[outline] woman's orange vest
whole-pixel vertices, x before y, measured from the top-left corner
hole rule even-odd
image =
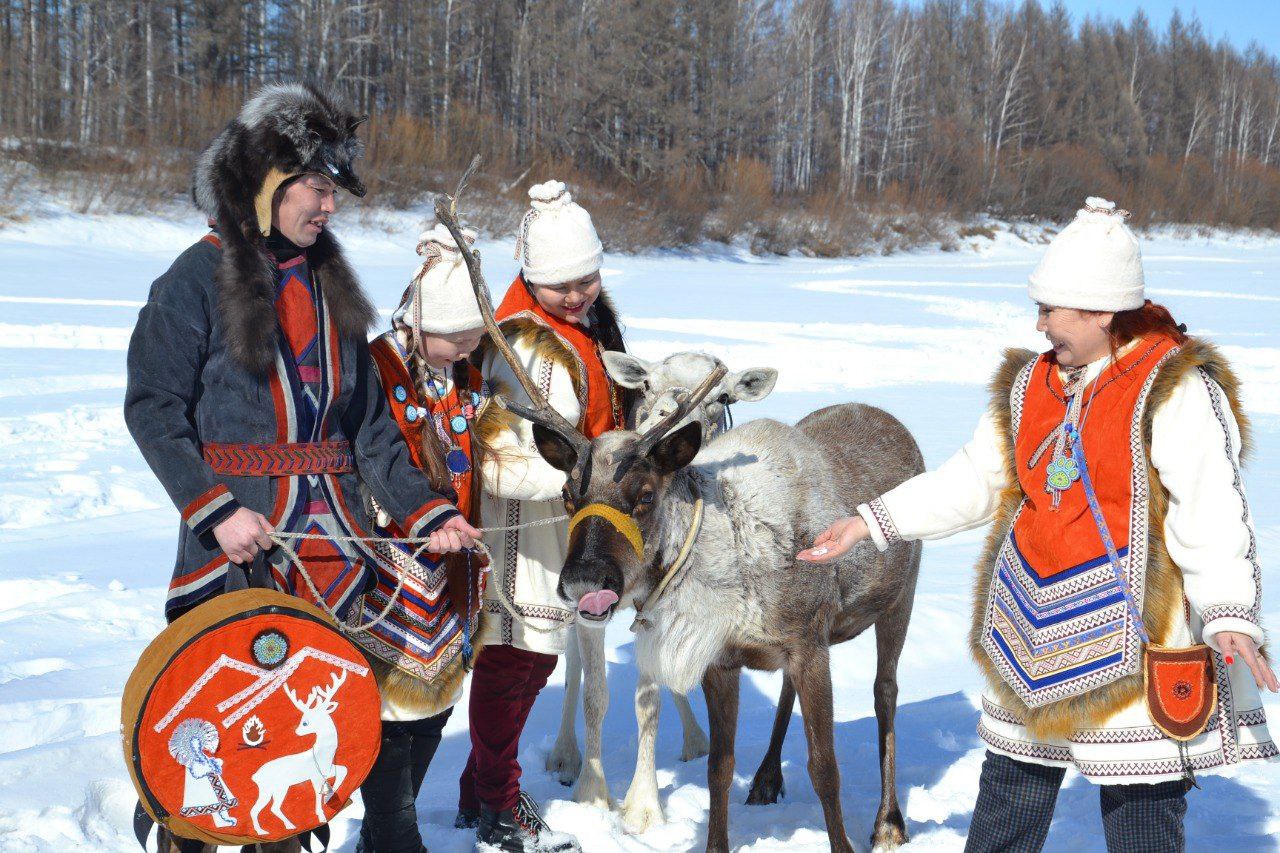
[[[1018,551],[1039,577],[1048,578],[1096,559],[1104,552],[1098,529],[1088,507],[1083,487],[1078,482],[1061,493],[1059,505],[1054,509],[1051,494],[1046,491],[1047,468],[1053,454],[1052,444],[1032,468],[1029,463],[1047,435],[1063,422],[1066,407],[1064,390],[1057,364],[1043,355],[1033,367],[1026,390],[1014,453],[1018,480],[1027,499],[1012,531]],[[1130,543],[1131,512],[1133,508],[1134,443],[1142,441],[1136,409],[1142,397],[1143,389],[1166,353],[1177,345],[1166,337],[1141,339],[1135,347],[1106,369],[1085,389],[1080,428],[1085,456],[1103,515],[1118,550],[1124,551]]]

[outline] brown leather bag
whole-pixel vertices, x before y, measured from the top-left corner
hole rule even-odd
[[[1149,643],[1145,647],[1144,674],[1144,690],[1149,715],[1156,726],[1169,737],[1178,741],[1188,741],[1202,733],[1215,709],[1218,697],[1213,658],[1210,648],[1205,643],[1181,648],[1165,647]]]

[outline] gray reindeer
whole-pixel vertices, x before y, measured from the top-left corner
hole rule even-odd
[[[919,543],[897,545],[884,555],[864,546],[821,568],[797,563],[794,555],[836,518],[852,515],[857,505],[923,471],[920,449],[902,424],[881,409],[854,403],[819,409],[792,426],[764,418],[728,431],[704,447],[701,423],[679,425],[725,376],[722,365],[643,433],[618,429],[589,441],[544,401],[497,329],[476,258],[462,251],[494,342],[514,369],[533,406],[503,405],[533,423],[539,454],[566,474],[565,508],[578,517],[560,579],[560,594],[589,621],[606,622],[622,600],[638,600],[637,661],[642,682],[635,701],[641,729],[640,760],[652,763],[660,684],[685,694],[701,679],[710,722],[708,851],[728,851],[728,793],[733,774],[740,668],[784,670],[800,701],[808,744],[810,777],[821,801],[832,851],[852,851],[843,820],[834,743],[829,647],[876,626],[877,672],[873,689],[878,727],[882,792],[871,841],[877,847],[896,847],[908,837],[896,796],[894,719],[897,693],[896,668],[909,623],[920,558]],[[455,197],[437,200],[436,214],[459,242]],[[654,790],[632,794],[658,799]],[[599,601],[613,600],[602,612]]]
[[[599,624],[584,620],[572,628],[566,655],[565,693],[558,736],[546,759],[546,770],[557,774],[563,785],[576,783],[574,800],[604,808],[612,807],[599,752],[603,722],[609,701],[604,662],[604,636]],[[636,428],[642,430],[674,410],[679,396],[688,392],[724,363],[712,355],[698,352],[679,352],[652,363],[629,354],[609,351],[602,354],[607,370],[616,383],[639,392],[640,397],[635,414]],[[732,422],[730,408],[734,403],[762,401],[774,388],[778,371],[764,366],[727,373],[689,416],[701,424],[704,442],[728,428]],[[640,795],[640,791],[656,790],[656,768],[638,762],[633,797],[630,793],[624,802],[623,820],[629,830],[638,833],[663,820],[657,800]],[[684,694],[671,694],[681,720],[684,741],[678,760],[689,761],[706,755],[710,746]],[[585,761],[578,745],[574,724],[583,677],[583,660],[588,670],[583,704],[587,749]],[[795,694],[788,701],[788,718]]]

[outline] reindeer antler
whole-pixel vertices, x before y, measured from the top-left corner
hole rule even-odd
[[[728,371],[724,364],[718,364],[696,389],[686,394],[682,394],[677,402],[676,408],[643,434],[636,446],[636,452],[641,456],[646,455],[666,434],[670,428],[685,418],[718,384]]]
[[[309,697],[307,703],[301,702],[287,683],[283,685],[283,689],[287,696],[299,711],[305,712],[310,708],[311,702]]]
[[[315,704],[328,703],[339,688],[346,680],[348,673],[345,669],[339,674],[334,672],[331,676],[331,684],[324,688],[317,686],[312,693],[317,696],[320,701]]]
[[[474,252],[463,238],[457,216],[457,201],[480,161],[478,154],[472,160],[460,179],[454,194],[439,196],[434,205],[436,216],[454,238],[467,268],[488,335],[499,352],[510,367],[532,403],[532,408],[509,402],[500,396],[494,397],[500,406],[533,423],[541,425],[559,435],[571,445],[581,460],[590,443],[586,437],[562,415],[551,406],[528,374],[497,325],[484,279]]]

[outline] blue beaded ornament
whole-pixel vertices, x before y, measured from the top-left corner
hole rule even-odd
[[[453,433],[458,434],[466,433],[467,427],[467,419],[461,415],[455,415],[450,420],[450,427]]]
[[[452,475],[461,475],[466,473],[471,470],[471,464],[465,452],[459,448],[455,447],[447,452],[445,459],[446,466]]]

